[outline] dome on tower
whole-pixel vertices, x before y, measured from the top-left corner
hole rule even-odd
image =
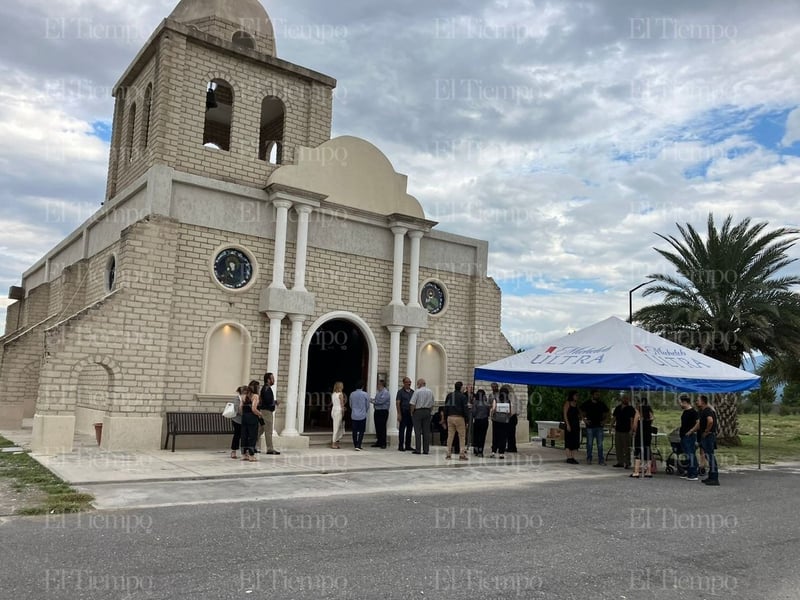
[[[221,21],[235,25],[246,37],[254,36],[267,40],[267,47],[258,47],[260,51],[274,55],[274,31],[272,23],[265,8],[258,0],[181,0],[172,12],[169,18],[182,23],[199,25],[201,30],[214,35],[222,36],[222,32],[208,24]]]
[[[181,0],[171,14],[169,18],[186,23],[210,17],[214,17],[234,23],[238,23],[245,19],[252,19],[264,21],[270,21],[265,9],[258,0]]]

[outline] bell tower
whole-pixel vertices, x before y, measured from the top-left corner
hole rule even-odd
[[[277,58],[273,25],[264,7],[256,0],[181,0],[171,14],[160,24],[114,87],[115,105],[106,197],[107,201],[158,163],[180,171],[263,189],[270,174],[282,164],[294,164],[298,146],[315,147],[330,139],[334,78]]]

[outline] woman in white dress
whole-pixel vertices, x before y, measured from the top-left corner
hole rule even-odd
[[[343,388],[343,383],[337,380],[334,385],[332,395],[331,417],[333,424],[332,442],[331,447],[335,449],[341,448],[339,444],[344,432],[343,416],[346,397]]]

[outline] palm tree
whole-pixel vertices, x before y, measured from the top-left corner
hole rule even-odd
[[[800,383],[800,360],[796,357],[782,355],[778,356],[771,356],[760,366],[757,372],[764,380],[774,385],[779,384]]]
[[[715,225],[713,215],[709,214],[705,239],[689,224],[677,225],[681,238],[656,234],[671,246],[671,250],[655,250],[677,269],[677,275],[653,274],[647,276],[657,281],[643,295],[663,294],[662,303],[644,307],[635,313],[634,320],[648,330],[739,368],[745,355],[760,352],[767,356],[800,357],[800,295],[791,288],[800,284],[800,275],[778,276],[777,272],[794,262],[786,253],[797,241],[800,229],[783,228],[767,231],[767,222],[751,224],[749,217],[734,226],[729,215],[719,230]],[[720,442],[739,445],[736,396],[722,395],[714,399],[720,420]]]

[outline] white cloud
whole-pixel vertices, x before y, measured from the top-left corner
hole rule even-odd
[[[797,108],[789,113],[787,120],[787,125],[785,134],[781,142],[785,146],[790,146],[795,142],[800,141],[800,108]]]

